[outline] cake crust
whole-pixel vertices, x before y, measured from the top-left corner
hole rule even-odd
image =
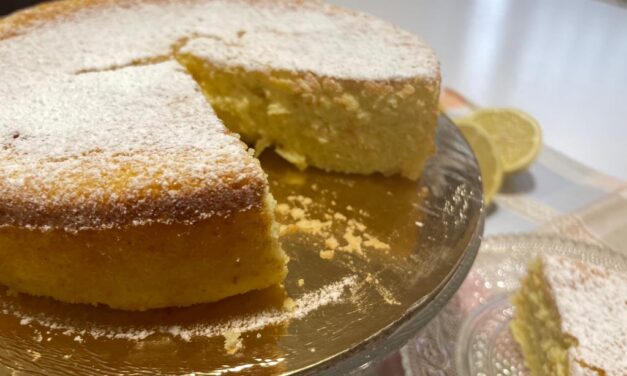
[[[262,207],[234,213],[227,217],[213,216],[190,225],[179,223],[164,224],[156,223],[101,230],[85,230],[74,232],[52,229],[47,231],[9,226],[0,228],[0,281],[16,291],[42,296],[51,296],[64,302],[90,304],[104,304],[113,308],[127,310],[142,310],[166,307],[186,306],[216,301],[231,296],[280,284],[287,274],[286,257],[280,248],[273,227],[272,202]]]

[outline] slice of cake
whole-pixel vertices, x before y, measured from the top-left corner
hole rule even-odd
[[[565,257],[551,256],[541,256],[530,264],[528,274],[522,282],[522,287],[513,300],[516,310],[515,317],[511,324],[512,334],[521,347],[527,366],[533,376],[602,375],[627,376],[627,276]]]
[[[14,91],[11,105],[0,110],[4,147],[0,149],[0,282],[18,291],[49,296],[68,302],[103,304],[116,308],[134,310],[208,302],[281,283],[286,274],[286,257],[279,247],[274,226],[274,205],[264,172],[242,143],[221,124],[189,75],[174,61],[159,64],[49,79],[45,84]]]

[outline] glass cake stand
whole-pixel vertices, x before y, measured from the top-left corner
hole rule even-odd
[[[314,169],[299,171],[272,153],[265,153],[261,159],[264,170],[268,173],[272,192],[277,200],[282,244],[291,259],[288,276],[283,286],[252,292],[215,303],[143,312],[124,312],[101,307],[67,304],[0,289],[0,373],[63,375],[241,374],[344,374],[356,372],[401,346],[443,308],[467,275],[479,246],[484,217],[481,180],[476,160],[457,128],[446,117],[440,117],[437,131],[437,153],[430,160],[419,183],[404,179],[324,173]]]

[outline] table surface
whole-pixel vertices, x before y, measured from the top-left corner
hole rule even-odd
[[[435,49],[441,61],[443,85],[453,88],[481,106],[517,107],[533,115],[542,125],[545,143],[587,166],[627,181],[627,8],[608,2],[589,0],[503,0],[495,1],[463,0],[328,0],[332,3],[368,12],[421,36]]]

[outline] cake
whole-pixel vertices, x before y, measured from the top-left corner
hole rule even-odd
[[[279,247],[267,178],[245,141],[259,152],[268,146],[301,169],[309,165],[326,170],[350,173],[398,174],[417,180],[427,159],[433,152],[440,70],[432,50],[416,37],[372,17],[317,2],[293,1],[67,0],[38,6],[0,20],[0,208],[0,282],[20,292],[53,297],[66,302],[100,304],[120,309],[137,310],[208,302],[282,282],[286,274],[286,257]]]
[[[266,178],[258,162],[248,154],[245,146],[225,129],[202,96],[195,82],[174,62],[163,62],[158,64],[47,80],[49,86],[32,88],[26,93],[15,89],[12,104],[0,112],[0,122],[13,125],[14,133],[5,138],[0,174],[3,178],[0,205],[0,282],[20,291],[49,296],[68,302],[103,303],[115,308],[138,309],[186,305],[209,301],[282,282],[286,272],[286,257],[280,249],[273,227],[273,201],[269,193]]]
[[[291,34],[271,32],[243,32],[231,38],[199,37],[189,41],[175,53],[177,58],[199,82],[212,106],[228,128],[236,132],[259,153],[265,148],[273,146],[278,154],[301,169],[310,165],[324,170],[350,173],[394,175],[399,174],[411,179],[418,179],[427,158],[433,153],[436,112],[439,93],[439,77],[435,69],[436,59],[424,45],[408,43],[418,66],[406,76],[390,78],[390,73],[405,74],[396,68],[392,56],[403,59],[403,54],[391,50],[387,69],[380,73],[362,66],[375,56],[377,51],[387,50],[385,44],[366,44],[363,35],[352,37],[358,29],[350,33],[345,29],[345,40],[337,41],[338,34],[321,31],[315,33]],[[369,31],[359,30],[365,35]]]
[[[522,282],[522,287],[513,300],[516,310],[514,319],[511,324],[512,334],[522,350],[527,367],[533,376],[600,375],[612,376],[627,375],[627,280],[627,276],[601,267],[588,264],[565,257],[553,256],[542,256],[530,264],[528,274]]]

